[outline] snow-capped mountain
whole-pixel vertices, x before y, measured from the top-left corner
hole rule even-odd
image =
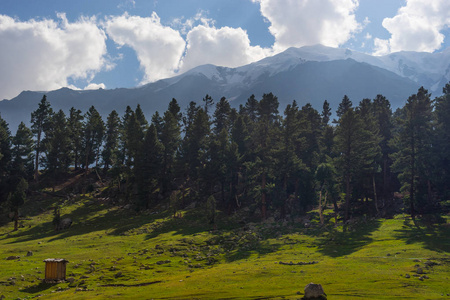
[[[319,111],[325,99],[329,101],[333,109],[336,109],[343,96],[348,95],[355,105],[364,98],[374,98],[378,93],[386,96],[391,102],[394,109],[404,104],[407,98],[422,85],[436,96],[442,92],[442,88],[450,79],[450,49],[436,54],[408,52],[403,52],[377,57],[345,49],[337,49],[319,45],[299,48],[290,48],[281,53],[247,65],[235,68],[229,68],[211,65],[205,65],[194,68],[180,75],[131,89],[125,89],[78,91],[65,88],[45,93],[54,110],[63,109],[66,113],[72,106],[86,112],[91,105],[95,106],[104,117],[114,109],[121,115],[128,104],[133,108],[139,103],[149,119],[155,111],[163,112],[172,98],[176,98],[184,111],[190,101],[201,103],[203,97],[209,93],[216,101],[225,96],[234,107],[244,104],[247,98],[253,94],[259,99],[263,93],[272,92],[280,101],[280,112],[295,99],[301,106],[309,102]],[[0,101],[0,114],[10,125],[10,130],[15,131],[21,120],[29,124],[31,111],[35,110],[44,92],[35,92],[27,91],[8,101]]]

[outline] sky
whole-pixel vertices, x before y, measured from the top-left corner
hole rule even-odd
[[[288,48],[320,44],[332,47],[340,47],[375,55],[383,55],[400,51],[438,52],[450,47],[450,0],[76,0],[0,0],[0,99],[11,99],[24,90],[47,91],[65,87],[76,89],[86,89],[134,87],[176,75],[203,64],[211,64],[229,67],[241,66],[281,52]]]

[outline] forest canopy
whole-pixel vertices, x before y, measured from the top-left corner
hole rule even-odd
[[[446,84],[443,95],[432,100],[427,90],[422,87],[407,99],[404,106],[392,112],[389,100],[380,94],[374,99],[363,99],[356,105],[345,95],[331,121],[332,112],[328,102],[324,101],[322,111],[318,111],[309,104],[299,107],[295,100],[281,111],[277,97],[271,93],[265,94],[259,100],[252,94],[245,104],[233,109],[228,100],[223,98],[216,102],[207,94],[200,103],[192,102],[182,111],[175,98],[171,100],[166,111],[162,113],[156,112],[149,121],[138,104],[136,108],[126,107],[122,117],[114,110],[104,120],[93,105],[85,112],[72,108],[67,114],[61,110],[55,112],[45,95],[31,116],[31,129],[22,122],[13,137],[6,122],[0,116],[0,204],[16,214],[31,189],[38,189],[40,180],[45,180],[55,187],[63,177],[72,172],[95,173],[109,188],[116,200],[133,205],[137,210],[151,209],[163,203],[176,208],[185,207],[194,202],[220,209],[229,213],[245,208],[253,210],[263,220],[269,217],[283,218],[301,214],[316,206],[321,211],[328,204],[333,205],[336,216],[341,215],[345,221],[355,215],[385,216],[396,213],[401,198],[411,216],[440,210],[442,202],[450,198],[450,84]],[[208,218],[214,222],[214,213]]]

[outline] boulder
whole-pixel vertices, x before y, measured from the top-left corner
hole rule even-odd
[[[20,259],[20,256],[10,256],[5,259],[7,260],[13,260]]]
[[[304,293],[304,298],[302,299],[327,299],[327,296],[324,291],[321,285],[322,284],[318,284],[310,283],[309,284],[305,286]]]
[[[59,230],[64,229],[66,229],[70,228],[71,224],[72,224],[72,220],[69,218],[65,218],[61,220],[58,227]]]
[[[27,257],[28,255],[28,257],[33,255],[33,252],[32,251],[28,251],[26,255]]]

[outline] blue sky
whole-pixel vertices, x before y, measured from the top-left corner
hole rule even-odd
[[[179,74],[193,67],[207,63],[232,67],[246,64],[283,51],[289,47],[299,47],[318,43],[333,47],[341,47],[376,55],[384,55],[402,50],[434,52],[449,48],[450,1],[446,0],[148,0],[42,0],[0,0],[0,67],[3,71],[0,75],[0,99],[10,99],[24,90],[50,90],[68,86],[74,89],[132,87]]]

